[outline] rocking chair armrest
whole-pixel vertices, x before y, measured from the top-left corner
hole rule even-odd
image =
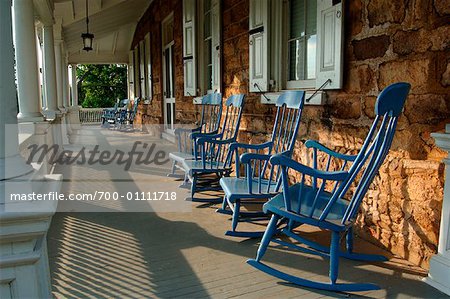
[[[187,132],[193,133],[195,132],[199,132],[201,129],[201,127],[196,127],[194,128],[176,128],[174,131],[174,132],[176,135]]]
[[[219,133],[218,134],[218,130],[213,130],[215,131],[207,132],[208,133],[202,132],[194,132],[189,135],[191,139],[195,140],[195,139],[203,137],[214,138],[219,138],[223,135]]]
[[[239,148],[248,149],[252,149],[257,150],[271,147],[273,144],[274,143],[270,141],[268,142],[267,142],[259,144],[250,144],[235,142],[230,145],[230,151],[233,151]]]
[[[347,177],[348,173],[347,171],[326,171],[318,170],[302,164],[282,154],[275,154],[270,159],[270,163],[273,165],[279,165],[283,167],[289,167],[289,168],[312,177],[322,179],[336,181],[342,181]]]
[[[341,159],[347,161],[353,161],[356,159],[357,155],[348,155],[336,152],[323,145],[317,141],[313,140],[307,140],[304,145],[308,148],[314,148],[326,153],[327,154],[336,158]]]
[[[216,139],[216,138],[212,136],[208,136],[206,137],[202,137],[197,139],[197,144],[200,146],[204,145],[206,143],[218,144],[220,145],[229,144],[236,140],[234,139],[236,138],[222,139]]]
[[[268,161],[271,157],[271,155],[267,154],[246,153],[245,153],[240,156],[240,162],[244,164],[250,164],[251,162],[251,160],[257,160]]]

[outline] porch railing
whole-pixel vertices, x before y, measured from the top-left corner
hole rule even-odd
[[[83,124],[97,124],[101,123],[102,119],[103,109],[105,108],[82,108],[79,110],[79,114],[80,122]]]

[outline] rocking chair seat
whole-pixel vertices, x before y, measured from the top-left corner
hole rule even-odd
[[[247,178],[224,177],[220,180],[220,184],[227,198],[233,203],[236,199],[241,199],[250,198],[254,199],[259,198],[269,198],[278,192],[276,190],[276,182],[270,181],[266,179],[261,180],[261,190],[259,190],[259,179],[252,179],[252,193],[249,192],[249,183]],[[269,193],[267,192],[269,185],[269,181],[270,183]]]
[[[170,159],[180,163],[183,163],[184,160],[187,160],[194,159],[194,157],[192,154],[184,152],[172,152],[168,154]]]
[[[319,221],[319,217],[328,203],[331,196],[330,192],[322,192],[322,195],[317,198],[317,202],[312,217],[304,214],[308,213],[309,214],[311,210],[317,190],[315,190],[309,186],[303,186],[301,197],[300,210],[298,206],[300,188],[301,184],[297,183],[289,187],[289,198],[291,205],[291,210],[296,211],[301,211],[300,215],[286,210],[283,194],[281,193],[275,196],[262,206],[265,213],[274,213],[289,218],[295,222],[308,224],[327,229],[331,229],[335,231],[344,231],[347,227],[347,225],[340,223],[348,206],[348,201],[343,199],[338,199],[335,203],[324,221]]]
[[[204,173],[213,173],[230,171],[231,168],[226,168],[224,162],[216,161],[205,161],[205,167],[203,167],[203,162],[200,160],[186,160],[186,159],[182,161],[183,168],[188,172],[191,173],[201,172]]]

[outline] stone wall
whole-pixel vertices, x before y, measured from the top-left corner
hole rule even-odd
[[[345,52],[344,89],[327,92],[327,104],[323,106],[307,106],[303,114],[302,123],[294,157],[300,161],[306,155],[302,140],[315,139],[341,152],[354,152],[360,147],[374,116],[373,111],[376,97],[383,88],[396,81],[406,81],[412,83],[412,89],[399,123],[392,149],[374,182],[362,206],[358,233],[367,239],[418,265],[427,268],[430,256],[436,252],[444,181],[442,160],[446,154],[436,147],[429,133],[441,130],[450,120],[450,56],[449,51],[450,23],[450,8],[446,1],[430,0],[354,0],[345,2]],[[222,0],[223,33],[223,66],[222,85],[225,96],[236,93],[247,93],[247,98],[239,138],[243,142],[257,143],[267,139],[274,112],[273,106],[260,104],[260,94],[248,93],[248,24],[249,0]],[[144,122],[161,121],[161,85],[159,73],[161,69],[160,22],[171,8],[175,8],[176,62],[177,91],[176,106],[178,120],[193,119],[195,112],[191,98],[183,97],[181,46],[181,1],[159,1],[154,2],[141,21],[135,37],[135,42],[144,36],[141,27],[151,28],[153,45],[152,49],[154,88],[155,97],[152,104],[141,110]]]
[[[450,118],[449,75],[450,64],[449,43],[450,39],[449,6],[442,1],[423,0],[405,1],[358,0],[347,6],[346,39],[346,82],[344,90],[334,95],[330,95],[329,106],[333,126],[332,131],[344,133],[356,124],[363,126],[373,117],[373,108],[375,97],[385,86],[397,81],[406,81],[412,83],[412,90],[407,100],[405,110],[400,120],[391,151],[362,206],[363,210],[360,219],[361,228],[360,233],[393,252],[423,267],[428,267],[429,258],[437,249],[441,207],[443,195],[443,166],[440,162],[445,157],[445,153],[436,147],[429,133],[442,130]],[[345,106],[351,107],[346,113],[337,107]]]
[[[144,39],[145,35],[150,31],[151,49],[152,73],[152,87],[153,97],[150,104],[145,104],[141,102],[137,115],[137,124],[163,124],[164,120],[163,113],[163,106],[162,55],[162,25],[162,21],[166,18],[173,12],[174,22],[174,54],[175,76],[175,102],[176,118],[178,123],[190,123],[192,119],[195,119],[199,113],[198,109],[193,104],[192,97],[184,97],[183,82],[183,57],[182,51],[183,47],[182,40],[182,0],[154,0],[138,23],[134,36],[131,49],[133,49],[140,41]]]

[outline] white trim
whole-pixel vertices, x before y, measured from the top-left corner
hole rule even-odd
[[[450,139],[450,125],[446,124],[446,133],[431,133],[432,137],[434,138],[437,146],[446,151],[449,152],[449,156],[445,159],[443,161],[445,165],[445,173],[444,175],[446,178],[444,186],[444,196],[442,206],[440,228],[437,254],[432,256],[430,260],[430,268],[428,276],[425,281],[429,284],[450,296],[450,216]]]
[[[168,24],[172,22],[172,30],[173,30],[174,22],[173,12],[171,12],[168,17],[165,18],[162,23],[161,33],[162,37],[161,39],[162,43],[162,51],[161,55],[162,61],[162,70],[163,92],[163,108],[162,106],[164,121],[164,128],[166,133],[173,135],[174,131],[173,125],[175,124],[175,85],[173,72],[174,68],[174,62],[172,59],[170,62],[172,66],[169,72],[169,82],[166,82],[166,71],[165,59],[164,55],[166,50],[169,49],[171,56],[173,56],[174,46],[173,31],[172,32],[172,40],[167,42],[165,36]],[[168,122],[166,107],[167,104],[172,104],[172,117],[170,125]],[[167,83],[171,84],[170,88],[171,94],[169,98],[165,93],[166,91],[166,85]],[[168,128],[172,125],[172,129]]]
[[[286,89],[300,89],[315,88],[316,84],[316,80],[314,79],[311,79],[307,80],[295,80],[287,81],[286,84]]]
[[[196,105],[200,105],[202,102],[203,97],[201,96],[197,97],[194,97],[193,100],[193,104]]]
[[[283,92],[283,91],[279,92],[276,92],[264,93],[260,95],[261,104],[276,104],[276,102],[278,98]],[[318,91],[315,96],[308,102],[305,101],[305,105],[311,105],[315,106],[320,105],[324,105],[326,102],[326,93],[322,91]],[[307,90],[305,96],[306,99],[310,98],[314,93],[316,91],[312,90]]]

